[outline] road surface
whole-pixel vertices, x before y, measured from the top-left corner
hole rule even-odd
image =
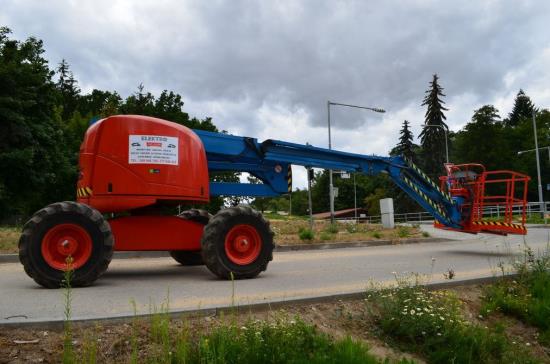
[[[431,282],[444,281],[443,273],[452,268],[458,280],[492,276],[499,272],[498,264],[512,262],[517,258],[513,255],[524,251],[524,237],[512,236],[506,237],[482,234],[472,235],[436,230],[429,226],[423,226],[432,236],[450,238],[458,240],[441,243],[426,243],[373,247],[284,252],[276,252],[268,270],[255,279],[235,281],[233,297],[232,282],[216,279],[204,266],[192,267],[181,267],[170,258],[149,258],[113,260],[107,272],[92,287],[73,289],[72,315],[74,319],[87,319],[133,315],[132,301],[136,304],[138,314],[148,314],[169,298],[169,307],[171,311],[193,310],[231,305],[232,299],[237,304],[264,303],[284,300],[315,297],[364,291],[371,281],[384,282],[395,281],[394,274],[417,273],[431,275]],[[53,290],[41,288],[25,274],[21,265],[17,263],[0,264],[0,323],[62,320],[64,309],[63,290]],[[525,240],[535,252],[545,250],[550,239],[550,229],[530,229]]]

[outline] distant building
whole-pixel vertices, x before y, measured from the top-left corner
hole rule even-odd
[[[336,211],[334,213],[335,218],[342,219],[349,218],[353,219],[355,216],[355,210],[356,209],[352,208],[351,209],[347,209]],[[330,212],[323,212],[321,213],[313,214],[313,218],[316,219],[330,219]],[[357,217],[366,216],[367,216],[367,209],[363,208],[357,208]]]

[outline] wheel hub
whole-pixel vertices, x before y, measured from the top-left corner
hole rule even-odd
[[[246,265],[255,261],[260,254],[262,243],[260,236],[257,230],[251,225],[242,224],[235,226],[227,233],[225,243],[225,251],[228,259],[232,262],[238,265]]]
[[[77,269],[86,263],[91,256],[92,248],[92,239],[86,230],[78,224],[59,224],[50,229],[43,238],[41,247],[42,255],[47,264],[53,268],[60,270]]]

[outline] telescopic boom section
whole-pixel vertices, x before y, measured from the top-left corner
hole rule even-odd
[[[382,173],[388,174],[394,183],[418,203],[440,223],[450,228],[460,229],[461,215],[451,196],[445,192],[413,163],[401,157],[384,157],[372,155],[362,155],[275,140],[269,140],[259,143],[257,139],[203,131],[194,130],[203,142],[207,155],[209,172],[227,171],[247,172],[261,180],[262,184],[210,182],[210,195],[265,196],[277,196],[291,191],[291,165],[302,165],[302,166],[361,173],[372,176]]]

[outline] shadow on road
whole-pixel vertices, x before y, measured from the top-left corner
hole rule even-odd
[[[470,250],[449,250],[445,252],[451,255],[473,256],[480,257],[513,257],[519,254],[516,253],[506,252],[490,252],[486,251]]]
[[[118,267],[110,269],[99,279],[102,281],[107,281],[115,279],[128,279],[137,278],[141,281],[164,281],[171,278],[178,280],[182,279],[198,281],[197,280],[207,281],[218,280],[205,266],[189,267],[176,266],[152,267],[146,267],[141,265],[134,267]]]

